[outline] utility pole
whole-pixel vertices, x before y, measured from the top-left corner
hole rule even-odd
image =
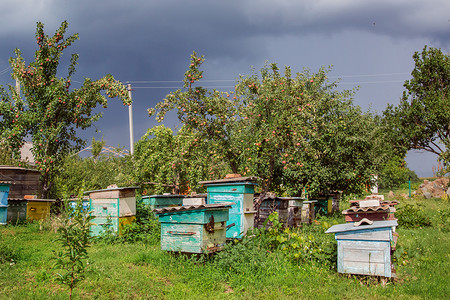
[[[133,155],[134,153],[134,141],[133,122],[133,117],[132,106],[132,102],[129,106],[129,122],[130,140],[130,154]],[[132,95],[131,90],[132,92],[131,85],[132,84],[127,84],[127,87],[129,98],[132,99]]]

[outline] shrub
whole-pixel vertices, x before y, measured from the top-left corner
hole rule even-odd
[[[399,226],[406,228],[416,228],[428,226],[431,226],[431,221],[428,216],[425,215],[422,204],[410,205],[412,204],[407,204],[404,206],[400,207],[396,213],[396,217],[398,218],[398,222]]]

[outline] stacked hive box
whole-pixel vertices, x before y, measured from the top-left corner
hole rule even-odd
[[[207,187],[207,204],[218,204],[232,202],[234,203],[231,208],[229,213],[230,215],[227,225],[226,238],[242,238],[246,233],[248,229],[254,226],[254,216],[256,212],[253,208],[254,189],[256,178],[254,177],[236,177],[238,178],[233,178],[211,181],[198,182]]]
[[[168,207],[154,209],[161,223],[161,249],[165,251],[170,251],[188,253],[210,253],[218,251],[222,249],[226,242],[226,223],[229,217],[229,210],[231,207],[231,203],[224,203],[220,204],[213,204],[186,206]]]
[[[152,210],[159,208],[165,207],[182,206],[183,204],[184,195],[171,194],[169,195],[158,195],[144,196],[142,197],[142,201],[145,205],[149,205]]]
[[[5,225],[7,222],[8,198],[10,184],[7,182],[0,182],[0,225]]]
[[[89,206],[93,216],[96,217],[92,220],[91,231],[91,235],[96,236],[100,235],[106,230],[110,230],[113,232],[120,234],[123,226],[134,222],[136,214],[136,205],[135,190],[139,187],[124,187],[120,188],[115,187],[107,189],[85,192],[89,194]]]

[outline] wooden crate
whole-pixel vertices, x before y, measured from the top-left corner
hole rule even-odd
[[[355,226],[351,223],[335,225],[328,229],[326,233],[335,233],[335,238],[338,244],[338,253],[337,268],[339,273],[345,273],[377,276],[388,277],[392,277],[391,252],[391,243],[393,243],[393,231],[398,224],[396,220],[391,221],[374,221],[372,225],[365,225]]]
[[[192,206],[168,207],[154,210],[158,216],[161,223],[161,249],[165,251],[170,251],[188,253],[210,253],[218,251],[222,249],[226,242],[226,223],[229,217],[229,210],[231,206],[230,202],[221,204],[211,204]]]
[[[230,183],[226,182],[227,183],[215,183],[204,184],[207,188],[207,204],[216,204],[232,202],[234,203],[231,208],[229,213],[230,215],[227,225],[233,225],[226,233],[227,238],[242,238],[250,228],[254,227],[254,216],[256,212],[253,207],[254,189],[255,183],[251,182],[238,182]]]

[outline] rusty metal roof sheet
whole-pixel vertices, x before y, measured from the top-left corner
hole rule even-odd
[[[235,204],[234,202],[222,202],[224,203],[211,204],[191,205],[186,206],[182,206],[166,207],[155,209],[152,211],[158,214],[174,212],[183,211],[196,210],[211,209],[224,208],[228,208]]]
[[[389,212],[389,205],[381,205],[383,206],[371,207],[362,207],[353,206],[346,210],[342,211],[342,214],[346,214],[365,213],[374,213],[385,212]]]

